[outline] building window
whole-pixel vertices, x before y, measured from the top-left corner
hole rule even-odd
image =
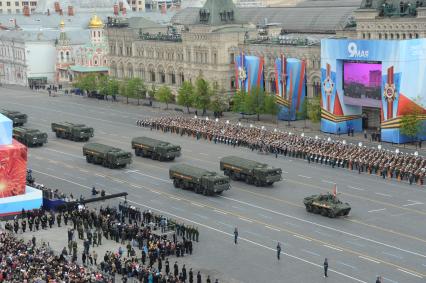
[[[365,33],[363,33],[362,36],[363,39],[367,38],[366,37]]]
[[[390,35],[390,39],[394,39],[394,34],[392,32]]]
[[[403,39],[406,39],[406,35],[405,32],[402,36]]]
[[[191,53],[189,50],[187,53],[187,61],[190,62],[191,62]]]
[[[419,34],[417,32],[415,35],[416,40],[417,39],[419,38]]]
[[[31,3],[30,1],[30,6],[36,6],[37,4],[37,2],[36,1],[32,1]]]
[[[412,34],[410,32],[409,37],[411,40],[412,38]]]
[[[171,84],[174,84],[172,85],[176,84],[176,77],[174,73],[172,73],[171,76]]]
[[[383,34],[379,33],[379,39],[382,39],[382,35]]]
[[[66,61],[69,61],[69,51],[66,51]]]
[[[19,7],[19,2],[15,1],[15,6]]]
[[[20,9],[16,9],[16,13],[20,13]]]
[[[368,39],[371,39],[371,35],[372,34],[368,33]]]
[[[217,55],[215,52],[213,55],[213,63],[216,64],[217,64]]]
[[[6,2],[7,6],[10,7],[11,6],[11,2]]]
[[[229,62],[230,64],[234,64],[234,53],[230,53],[229,58]]]
[[[385,39],[388,39],[388,35],[386,34],[384,35]]]
[[[7,9],[7,13],[10,14],[12,13],[11,9]]]
[[[60,55],[61,63],[64,59],[64,53],[62,52],[60,52]]]
[[[164,84],[166,80],[164,71],[160,71],[160,83],[163,83]]]
[[[396,34],[396,39],[400,39],[400,35],[398,34]]]

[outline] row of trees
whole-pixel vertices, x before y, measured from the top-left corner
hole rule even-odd
[[[201,115],[205,115],[207,110],[214,112],[218,116],[230,109],[230,99],[223,89],[220,90],[216,83],[211,84],[201,77],[197,78],[194,85],[189,81],[184,81],[182,85],[179,89],[176,98],[169,86],[163,86],[158,89],[153,85],[149,87],[139,78],[134,78],[122,81],[119,81],[106,75],[92,74],[80,77],[74,83],[74,87],[87,91],[89,93],[96,92],[106,97],[111,96],[119,95],[126,98],[127,104],[130,98],[138,100],[138,106],[141,99],[149,98],[152,103],[153,99],[166,104],[166,109],[168,109],[169,104],[175,102],[175,97],[178,105],[186,107],[188,114],[191,107],[203,110]],[[257,87],[251,89],[249,93],[240,90],[233,96],[232,103],[232,111],[240,113],[257,115],[258,121],[261,114],[277,115],[279,109],[274,95],[266,93],[263,89]],[[307,117],[314,122],[320,121],[321,110],[319,96],[303,103],[301,109],[297,114],[298,119],[305,119]]]

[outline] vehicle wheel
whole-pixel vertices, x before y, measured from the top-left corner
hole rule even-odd
[[[203,195],[206,196],[208,195],[208,193],[207,189],[203,189]]]
[[[333,211],[329,211],[328,216],[330,218],[335,218],[336,216],[334,212]]]
[[[86,158],[87,163],[91,163],[91,159],[90,156],[87,155]]]
[[[220,195],[224,192],[222,191],[220,191],[216,193],[219,195]]]
[[[179,188],[179,181],[176,179],[174,179],[173,182],[173,184],[175,188]]]
[[[60,138],[60,134],[57,132],[55,132],[57,138]]]
[[[312,207],[310,205],[306,205],[306,211],[308,212],[312,212]]]
[[[327,210],[323,208],[321,211],[321,215],[323,216],[327,216],[328,215],[328,211]]]
[[[235,180],[234,181],[238,179],[235,173],[232,172],[230,176],[231,180]]]
[[[171,160],[169,161],[173,161],[175,158],[175,157],[173,157],[169,159]]]
[[[313,213],[318,214],[320,213],[318,212],[320,212],[318,207],[315,206],[311,208]]]
[[[194,192],[197,194],[201,193],[200,192],[198,185],[197,184],[194,188]]]
[[[261,186],[261,182],[260,181],[256,179],[254,182],[255,186],[257,187]]]

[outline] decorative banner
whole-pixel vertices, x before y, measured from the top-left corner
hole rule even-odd
[[[23,145],[13,139],[12,144],[8,145],[0,145],[0,198],[2,198],[20,195],[25,193],[26,182],[27,158],[27,148]]]
[[[1,114],[0,115],[0,145],[9,145],[13,142],[12,141],[13,124],[12,120]]]
[[[407,114],[418,113],[418,119],[423,121],[423,128],[426,128],[426,108],[421,105],[426,105],[426,51],[426,39],[389,41],[381,40],[351,40],[325,39],[321,41],[322,111],[321,131],[336,133],[344,133],[352,128],[356,131],[362,131],[361,115],[364,107],[380,109],[380,117],[370,117],[380,119],[381,139],[388,142],[401,143],[413,140],[400,133],[401,117]],[[418,135],[415,139],[426,140],[426,131]]]
[[[275,61],[275,85],[277,103],[282,106],[278,115],[278,119],[283,120],[296,120],[297,112],[301,112],[306,94],[306,61],[292,58],[287,58],[282,55],[281,58],[277,58]]]
[[[264,78],[263,72],[264,62],[263,58],[255,56],[247,56],[243,53],[239,54],[241,55],[236,56],[235,63],[235,72],[237,85],[237,89],[244,90],[248,93],[252,87],[259,87],[263,89],[263,76]]]

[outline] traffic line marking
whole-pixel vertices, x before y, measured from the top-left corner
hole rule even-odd
[[[343,250],[337,248],[327,245],[322,245],[325,247],[335,250],[342,252]]]
[[[398,270],[411,275],[419,278],[423,278],[423,277],[419,275],[405,270],[400,268],[398,268]]]
[[[101,177],[105,177],[105,175],[97,173],[95,173],[95,175]]]
[[[387,209],[385,208],[381,208],[383,209],[377,209],[368,211],[369,213],[374,212],[383,211]]]
[[[228,213],[214,209],[215,212],[220,213],[225,215]]]
[[[337,184],[335,182],[326,180],[321,180],[322,182],[332,184]]]
[[[89,173],[89,171],[83,169],[79,169],[79,171],[86,173]]]
[[[392,197],[392,195],[383,193],[380,193],[376,192],[375,194],[377,195],[389,197]]]
[[[411,202],[413,203],[402,205],[403,207],[417,205],[423,204],[425,203],[414,201]]]
[[[161,196],[161,192],[160,192],[153,190],[149,190],[153,193],[160,194]],[[141,186],[141,188],[142,188],[142,187]],[[179,198],[179,200],[180,200],[180,199]]]
[[[198,153],[201,155],[208,156],[208,154],[204,153]]]
[[[240,217],[239,218],[239,219],[247,222],[251,223],[254,221],[251,221],[251,220]]]
[[[395,281],[386,277],[381,277],[387,281],[391,282],[392,283],[400,283],[397,281]]]
[[[139,186],[134,184],[131,184],[132,187],[139,188],[143,188]]]
[[[300,177],[308,179],[311,179],[313,177],[302,175],[297,175]]]
[[[347,264],[341,261],[336,261],[336,263],[350,268],[353,269],[358,269],[354,266],[349,264]]]
[[[280,232],[282,231],[276,228],[272,227],[271,227],[267,225],[265,225],[265,227],[271,230],[277,231]]]
[[[123,185],[124,182],[120,180],[113,180],[118,183],[122,183]]]
[[[380,264],[380,262],[370,258],[362,256],[360,256],[358,257],[369,261],[374,262],[378,264]]]
[[[197,203],[191,202],[192,205],[200,207],[204,207],[205,206]]]
[[[293,236],[307,241],[311,242],[311,240],[306,238],[302,236],[297,235],[293,235]]]
[[[347,187],[354,190],[364,191],[365,189],[355,187],[351,186],[348,185]]]
[[[309,254],[316,256],[320,256],[320,254],[310,251],[310,250],[303,249],[301,250]]]
[[[176,197],[170,196],[169,197],[169,198],[174,199],[180,201],[181,199]]]

